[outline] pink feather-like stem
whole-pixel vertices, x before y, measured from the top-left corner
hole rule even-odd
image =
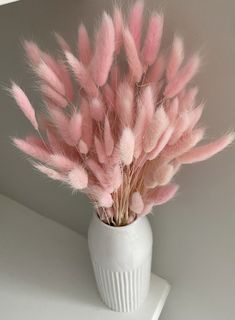
[[[175,195],[179,187],[175,184],[169,184],[169,185],[158,187],[149,194],[149,200],[153,201],[154,205],[160,205],[165,203],[171,200]]]
[[[143,212],[144,206],[143,200],[141,194],[137,191],[133,193],[131,197],[130,206],[130,210],[131,210],[135,213],[137,214],[141,214],[142,210]]]
[[[103,86],[106,81],[112,64],[114,51],[115,47],[114,28],[112,20],[110,16],[104,11],[102,19],[101,25],[96,37],[95,50],[94,56],[91,63],[91,73],[94,80],[97,86]]]
[[[208,144],[201,146],[196,147],[186,153],[182,155],[177,159],[180,163],[185,164],[193,163],[206,160],[211,157],[220,152],[230,144],[231,144],[234,139],[235,135],[234,132],[232,132]]]
[[[68,173],[68,182],[73,189],[78,190],[82,190],[88,187],[88,176],[87,171],[81,166],[79,165],[75,167]]]
[[[195,54],[189,60],[187,64],[183,67],[179,71],[173,79],[168,84],[165,89],[164,94],[166,97],[171,98],[178,94],[187,84],[193,77],[196,73],[198,70],[200,61],[199,56]]]
[[[135,137],[133,131],[129,128],[127,127],[123,129],[122,134],[120,140],[120,154],[121,160],[123,163],[123,164],[128,166],[129,165],[132,163],[134,154],[135,146]]]
[[[114,8],[113,17],[114,30],[115,36],[115,54],[118,54],[121,48],[122,42],[123,41],[122,36],[122,31],[124,26],[123,25],[123,19],[121,10],[117,7]]]
[[[60,181],[62,182],[66,182],[66,177],[62,174],[55,170],[44,165],[35,163],[33,165],[37,170],[46,175],[50,178],[54,180]]]
[[[74,73],[75,76],[77,80],[81,86],[87,93],[89,95],[93,96],[97,96],[98,94],[98,90],[87,69],[82,63],[78,61],[74,55],[67,51],[66,50],[65,55],[67,60],[69,65],[70,65],[71,69]]]
[[[184,57],[184,51],[183,42],[181,38],[177,36],[175,36],[173,41],[172,48],[170,54],[169,60],[166,69],[166,76],[168,81],[172,80],[175,76],[183,61]]]
[[[142,50],[142,61],[143,63],[146,67],[153,64],[158,54],[160,47],[162,35],[163,27],[163,16],[158,14],[159,13],[154,13],[150,18],[149,24],[147,32]]]
[[[112,135],[112,131],[111,130],[109,121],[107,117],[105,117],[104,130],[104,142],[105,152],[107,156],[111,156],[114,148],[114,140]]]
[[[138,51],[139,51],[141,43],[141,33],[143,21],[144,2],[140,0],[138,2],[137,0],[130,11],[128,19],[128,25],[136,47]]]
[[[43,162],[47,162],[48,161],[50,157],[50,153],[46,150],[38,146],[37,144],[27,141],[27,139],[25,140],[17,138],[13,138],[13,141],[16,147],[26,154],[38,160]]]
[[[77,43],[79,60],[85,65],[88,65],[90,62],[92,57],[92,53],[91,48],[89,37],[86,29],[83,23],[79,26],[78,33],[78,38]]]
[[[64,85],[55,73],[46,63],[42,61],[38,66],[36,70],[37,70],[37,73],[40,79],[49,85],[53,88],[59,93],[63,96],[65,95],[65,90]]]
[[[136,45],[132,36],[129,30],[128,29],[124,29],[123,33],[124,45],[125,50],[129,67],[130,68],[131,74],[136,82],[139,82],[141,79],[143,71],[142,65],[140,61]]]
[[[82,131],[82,116],[80,112],[77,111],[72,114],[72,115],[69,122],[69,126],[68,128],[69,134],[74,145],[77,145],[81,137]]]
[[[32,106],[28,98],[20,87],[13,83],[10,91],[16,102],[26,117],[31,123],[36,130],[38,131],[38,124],[36,118],[35,111]]]

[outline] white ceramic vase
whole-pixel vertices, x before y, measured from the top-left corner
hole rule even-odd
[[[130,312],[136,310],[144,301],[148,294],[151,270],[152,246],[152,232],[150,224],[146,216],[138,219],[129,225],[121,227],[114,227],[104,224],[94,212],[88,231],[88,240],[89,248],[98,290],[104,303],[110,308],[116,311],[123,312]]]

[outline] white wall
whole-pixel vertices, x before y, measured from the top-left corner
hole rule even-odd
[[[234,192],[235,172],[235,149],[233,145],[222,154],[207,162],[183,168],[176,179],[181,186],[178,197],[169,204],[157,208],[151,219],[154,235],[153,271],[171,282],[172,290],[160,320],[233,320],[235,316],[235,279],[234,275],[235,265],[235,202]],[[154,5],[165,11],[166,21],[164,48],[168,48],[173,29],[182,34],[189,54],[194,49],[200,48],[204,59],[204,65],[197,79],[201,89],[201,95],[208,103],[202,120],[208,128],[208,137],[213,138],[224,132],[228,128],[235,128],[235,109],[234,100],[235,78],[235,2],[231,0],[178,0],[146,1],[149,12]],[[19,42],[23,37],[36,39],[42,47],[54,50],[54,41],[51,34],[54,29],[60,32],[73,44],[75,40],[77,24],[82,20],[92,29],[102,9],[111,7],[111,0],[72,0],[68,1],[48,0],[22,0],[14,4],[0,8],[0,83],[3,87],[9,84],[8,78],[17,80],[24,88],[30,88],[32,78],[23,62],[23,53]],[[34,172],[22,155],[11,146],[8,137],[12,135],[23,135],[29,131],[30,126],[17,110],[9,96],[2,90],[0,100],[1,109],[0,126],[1,161],[0,172],[0,192],[47,216],[64,224],[86,235],[91,209],[86,198],[80,195],[72,196],[68,190],[48,180]],[[30,96],[37,102],[37,96],[29,89]],[[124,5],[127,1],[120,1]]]

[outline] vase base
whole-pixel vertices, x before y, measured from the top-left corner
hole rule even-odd
[[[138,309],[146,299],[149,289],[151,262],[151,258],[148,257],[143,265],[136,269],[128,271],[111,271],[104,268],[93,262],[93,267],[97,283],[98,290],[104,303],[111,309],[115,311],[122,312],[132,312]]]

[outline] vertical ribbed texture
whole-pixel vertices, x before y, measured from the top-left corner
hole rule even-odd
[[[137,309],[145,299],[148,293],[150,277],[151,261],[151,257],[147,257],[144,264],[136,269],[127,271],[113,271],[106,269],[99,265],[95,262],[93,262],[93,266],[98,289],[103,300],[107,306],[114,310],[121,312],[129,312]]]

